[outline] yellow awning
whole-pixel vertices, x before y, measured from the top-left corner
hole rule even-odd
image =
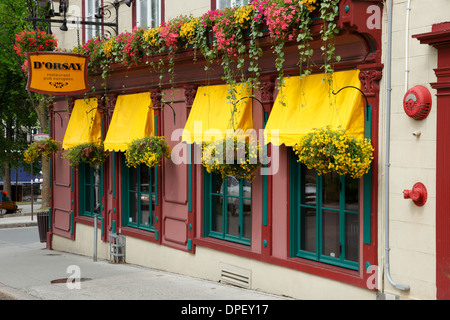
[[[74,104],[74,106],[66,131],[63,141],[63,149],[69,149],[83,143],[100,142],[101,140],[101,118],[97,108],[97,98],[92,98],[90,99],[77,99]]]
[[[149,136],[154,135],[154,114],[149,92],[143,93],[123,95],[118,96],[112,118],[104,143],[105,150],[114,151],[126,151],[129,143],[136,139],[140,139]]]
[[[199,87],[182,135],[182,141],[189,143],[195,142],[200,145],[203,142],[209,142],[219,137],[225,139],[226,129],[241,129],[244,131],[253,128],[252,113],[252,99],[250,98],[252,94],[251,88],[246,84],[239,84],[234,87],[236,96],[236,100],[230,100],[227,85],[219,85]]]
[[[332,89],[328,90],[328,83],[323,80],[324,74],[314,74],[301,79],[297,77],[285,78],[285,85],[279,92],[265,128],[265,142],[279,145],[294,146],[305,135],[314,129],[329,126],[334,129],[340,128],[345,129],[346,133],[357,138],[364,138],[364,101],[361,92],[352,88],[348,88],[341,91],[336,95],[332,94],[331,90],[337,91],[346,86],[354,86],[360,89],[359,70],[337,72],[333,73]]]

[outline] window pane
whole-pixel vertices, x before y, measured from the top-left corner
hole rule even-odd
[[[87,212],[91,212],[91,189],[90,185],[85,185],[84,191],[85,193],[84,201],[85,203],[84,210]],[[88,171],[89,173],[89,170],[85,170]]]
[[[232,176],[228,176],[227,179],[227,196],[234,196],[239,197],[239,181],[236,177]]]
[[[231,198],[227,198],[227,234],[237,236],[238,238],[239,234],[239,198],[229,197]]]
[[[246,179],[243,179],[243,197],[246,198],[251,198],[251,188],[252,184],[251,184],[250,180]]]
[[[232,0],[217,0],[217,9],[222,9],[226,7],[231,7],[232,5]]]
[[[346,176],[345,185],[345,209],[351,211],[358,212],[359,204],[359,179],[355,179],[347,178]]]
[[[322,249],[322,254],[325,255],[338,258],[340,257],[340,240],[339,235],[340,237],[339,224],[339,212],[325,210],[323,211],[322,242],[323,242]]]
[[[340,185],[340,177],[336,172],[332,172],[323,175],[323,199],[322,204],[323,202],[323,207],[339,209]]]
[[[149,24],[150,27],[154,28],[159,26],[161,22],[160,19],[160,0],[152,0],[151,16],[151,20]]]
[[[144,225],[145,226],[149,226],[151,225],[150,214],[149,195],[147,194],[142,193],[140,196],[140,224]]]
[[[138,170],[135,168],[131,168],[127,171],[129,171],[129,189],[135,191],[137,191],[138,177]]]
[[[353,261],[358,261],[359,243],[359,222],[358,215],[356,214],[347,213],[345,221],[345,245],[346,259]]]
[[[214,174],[212,174],[212,185],[211,192],[215,194],[223,194],[223,180],[220,175]]]
[[[141,166],[140,167],[140,191],[144,193],[149,193],[149,183],[150,179],[149,178],[149,172],[150,170],[148,166],[143,165]]]
[[[316,210],[309,208],[301,208],[301,228],[300,235],[301,233],[300,249],[305,251],[312,252],[316,252]]]
[[[211,231],[220,232],[218,233],[223,233],[222,227],[223,217],[223,198],[220,196],[211,196]]]
[[[243,202],[243,237],[247,239],[251,239],[251,200],[249,199],[244,199]]]
[[[148,9],[149,11],[148,4],[148,0],[140,0],[139,3],[139,9],[140,15],[138,18],[138,23],[141,27],[145,27],[149,26],[148,15]]]
[[[137,193],[133,192],[130,192],[129,195],[129,222],[137,223]]]
[[[317,177],[316,170],[312,169],[308,169],[303,164],[302,168],[302,172],[304,172],[304,176],[303,176],[302,180],[304,180],[304,183],[302,183],[302,196],[301,203],[304,204],[314,206],[316,205],[316,189],[317,191],[316,181]]]
[[[91,171],[90,166],[86,165],[88,164],[83,164],[84,168],[84,184],[88,186],[90,186],[91,182]]]

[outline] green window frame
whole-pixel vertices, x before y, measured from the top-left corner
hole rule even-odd
[[[125,165],[125,160],[122,161],[122,200],[123,226],[135,228],[155,232],[155,207],[157,204],[157,191],[158,187],[157,182],[157,167],[152,168],[142,165],[135,168],[130,168]]]
[[[103,194],[103,166],[90,167],[89,165],[84,163],[80,163],[78,167],[79,177],[79,215],[83,216],[94,217],[95,214],[100,215],[102,206],[101,201],[101,197]]]
[[[360,238],[360,179],[355,179],[345,176],[340,176],[334,172],[322,175],[318,175],[314,169],[309,169],[304,165],[296,161],[295,156],[291,154],[290,201],[290,257],[299,257],[346,268],[358,271],[359,261],[359,255],[361,243]]]
[[[223,179],[220,175],[208,173],[204,168],[203,201],[204,218],[203,229],[203,236],[215,238],[246,245],[251,245],[251,192],[252,186],[250,181],[246,179],[238,179],[233,176],[229,176]]]

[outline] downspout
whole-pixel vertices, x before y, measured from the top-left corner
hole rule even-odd
[[[409,285],[396,284],[391,278],[389,264],[389,250],[390,252],[389,243],[389,189],[390,145],[390,123],[391,93],[392,89],[391,84],[391,77],[392,31],[392,22],[393,0],[389,0],[388,15],[388,27],[387,58],[387,90],[386,113],[386,131],[385,142],[386,146],[385,163],[386,168],[385,169],[385,273],[388,280],[394,287],[400,290],[406,291],[410,289]]]
[[[409,69],[409,19],[411,8],[411,0],[408,0],[407,4],[406,13],[405,37],[405,94],[408,89],[408,80],[410,70]]]

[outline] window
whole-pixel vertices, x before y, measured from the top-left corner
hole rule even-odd
[[[205,169],[204,174],[204,236],[226,240],[243,244],[250,245],[251,235],[251,182],[246,179],[238,179],[232,175],[224,179],[220,175],[214,174],[208,174]]]
[[[153,28],[158,27],[161,23],[161,5],[160,0],[137,0],[136,5],[136,25],[144,28],[147,27]]]
[[[85,0],[85,21],[101,22],[100,19],[95,18],[95,14],[97,13],[98,9],[101,5],[101,1],[99,0]],[[85,39],[86,41],[97,36],[101,36],[101,27],[99,26],[90,25],[86,25],[84,26],[85,30]]]
[[[217,9],[223,9],[227,7],[231,7],[248,5],[249,1],[247,0],[216,0],[216,3]]]
[[[358,270],[359,248],[359,179],[353,179],[333,173],[318,175],[314,169],[308,169],[303,164],[299,164],[292,158],[291,165],[291,188],[290,192],[291,212],[291,256],[305,258],[352,269]]]
[[[153,231],[154,231],[156,190],[156,172],[157,168],[152,168],[142,165],[135,168],[128,168],[123,160],[123,216],[124,218],[123,225],[130,227]]]
[[[102,166],[91,167],[87,164],[81,163],[78,168],[79,172],[79,215],[94,217],[95,214],[100,214],[101,208],[102,180]]]

